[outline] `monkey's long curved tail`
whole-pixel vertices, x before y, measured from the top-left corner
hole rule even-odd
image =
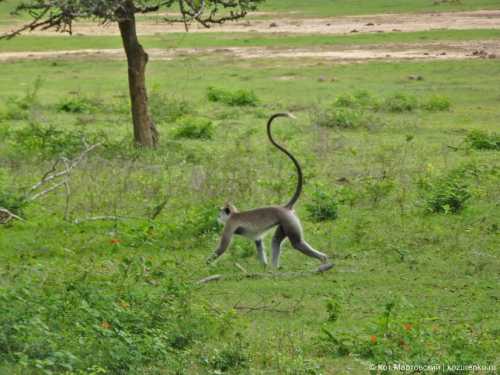
[[[301,167],[299,163],[295,157],[287,150],[283,147],[274,141],[271,132],[271,127],[273,120],[279,117],[289,117],[294,118],[292,114],[286,113],[276,113],[270,117],[267,123],[267,134],[270,141],[274,146],[286,154],[292,161],[296,167],[298,179],[296,189],[294,194],[288,203],[284,207],[292,209],[294,205],[297,201],[302,191],[303,183],[303,176]]]

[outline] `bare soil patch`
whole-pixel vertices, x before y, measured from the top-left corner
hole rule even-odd
[[[324,48],[299,48],[295,49],[251,47],[205,48],[151,49],[147,51],[151,60],[168,60],[193,55],[203,55],[231,57],[243,59],[278,58],[311,58],[342,61],[362,61],[378,59],[383,60],[410,60],[414,59],[431,60],[458,59],[475,59],[479,58],[488,59],[500,58],[500,41],[487,41],[479,42],[422,43],[416,44],[393,44],[353,46],[339,46]],[[0,61],[52,59],[105,59],[124,60],[125,56],[122,49],[86,49],[73,51],[15,52],[0,53]]]
[[[237,22],[220,25],[215,25],[211,28],[207,29],[197,24],[193,24],[190,28],[190,32],[251,32],[317,34],[344,34],[356,32],[363,33],[403,31],[401,32],[422,31],[436,29],[476,29],[483,28],[500,29],[500,10],[483,10],[481,11],[434,13],[410,14],[380,14],[361,16],[348,16],[329,18],[307,18],[303,19],[287,17],[282,18],[258,19],[248,19]],[[161,21],[161,16],[156,19],[143,19],[138,26],[138,32],[142,35],[152,35],[160,33],[183,32],[185,27],[180,23],[168,24]],[[100,26],[93,23],[75,23],[73,30],[76,35],[119,35],[118,27],[114,24]],[[54,35],[55,31],[36,31],[31,34],[42,35]],[[0,26],[0,32],[7,32],[14,27]]]

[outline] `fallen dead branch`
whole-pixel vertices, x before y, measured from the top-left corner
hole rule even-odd
[[[0,208],[0,224],[6,224],[9,222],[13,219],[15,219],[21,221],[25,221],[24,219],[17,215],[13,213],[9,210],[5,208],[1,207]]]
[[[25,195],[24,201],[31,202],[55,190],[60,187],[65,186],[67,195],[70,194],[69,183],[69,177],[73,169],[83,160],[86,155],[101,144],[99,143],[87,147],[78,157],[70,160],[64,157],[61,157],[55,161],[50,170],[45,173],[40,180],[40,181],[33,185]],[[64,165],[62,171],[57,171],[60,165]],[[40,191],[43,186],[47,186],[46,188]],[[70,201],[68,195],[66,201]],[[67,207],[65,210],[67,215]]]
[[[74,220],[74,224],[79,224],[84,222],[95,221],[115,221],[124,220],[135,219],[131,217],[110,216],[95,216],[93,217],[83,218]]]

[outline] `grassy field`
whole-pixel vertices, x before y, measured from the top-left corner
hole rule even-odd
[[[415,44],[425,42],[465,41],[494,40],[500,39],[500,30],[490,29],[480,29],[476,30],[437,30],[405,33],[397,32],[349,35],[301,35],[254,33],[173,33],[150,36],[142,36],[141,41],[145,48],[192,48],[215,47],[259,47],[292,48],[325,47],[336,46],[400,43]],[[0,52],[40,51],[63,50],[96,49],[121,48],[121,41],[119,36],[54,36],[50,37],[38,36],[23,36],[13,40],[0,40]]]
[[[304,0],[267,0],[259,8],[260,11],[271,12],[282,12],[294,17],[308,16],[321,17],[347,15],[357,15],[379,13],[402,13],[448,11],[463,11],[485,9],[499,9],[500,7],[497,0],[472,0],[450,1],[418,0],[411,1],[403,0],[316,0],[312,1]],[[10,22],[21,19],[26,19],[26,15],[16,16],[9,15],[17,3],[21,2],[18,0],[6,0],[0,3],[0,24],[7,24]]]
[[[23,218],[0,225],[0,375],[199,374],[304,375],[414,373],[473,374],[469,365],[482,366],[481,373],[496,373],[499,365],[499,233],[500,67],[497,59],[344,63],[314,59],[238,59],[210,53],[149,62],[147,73],[151,111],[162,136],[159,148],[151,152],[133,148],[125,62],[94,57],[0,62],[0,205]],[[241,210],[288,201],[296,182],[292,164],[266,141],[265,126],[269,114],[280,111],[291,111],[298,120],[278,120],[274,126],[275,138],[293,152],[304,167],[305,189],[295,209],[302,220],[307,242],[330,256],[335,266],[329,273],[313,274],[318,264],[299,253],[285,241],[280,270],[263,269],[252,243],[239,237],[215,266],[204,263],[216,246],[222,228],[216,221],[217,211],[228,199]],[[500,38],[499,30],[434,30],[425,32],[342,35],[337,36],[236,33],[171,34],[140,37],[146,48],[247,47],[297,48],[410,43],[494,40]],[[394,12],[446,11],[499,8],[497,0],[442,2],[434,6],[432,0],[315,1],[275,0],[266,2],[261,10],[301,17]],[[119,37],[47,37],[27,36],[0,42],[0,52],[120,48]],[[100,144],[76,164],[65,184],[50,192],[51,180],[38,189],[32,187],[54,168],[60,171],[92,144]],[[16,0],[0,1],[0,24],[11,23],[7,11]],[[224,275],[219,281],[199,285],[198,280],[215,274]],[[397,372],[393,365],[425,366]]]
[[[131,129],[127,111],[125,63],[113,61],[26,61],[0,64],[9,74],[0,76],[0,177],[2,205],[11,204],[43,176],[60,154],[73,158],[84,147],[80,138],[103,143],[70,176],[71,195],[67,208],[64,188],[46,195],[18,211],[27,221],[0,227],[0,374],[63,373],[72,374],[125,373],[144,374],[367,374],[372,365],[389,363],[498,365],[498,319],[495,306],[498,302],[498,142],[488,151],[471,142],[473,129],[486,138],[499,129],[500,67],[496,61],[468,61],[338,64],[311,59],[302,61],[272,60],[237,61],[205,56],[150,63],[148,74],[153,109],[163,140],[156,152],[139,152],[130,146]],[[280,276],[246,278],[233,264],[237,262],[250,272],[262,273],[252,243],[237,238],[228,252],[215,266],[207,267],[204,261],[216,245],[220,229],[215,221],[217,209],[228,198],[241,209],[287,201],[296,183],[291,164],[265,141],[264,125],[268,114],[287,109],[298,116],[298,121],[280,121],[275,128],[276,138],[288,145],[305,167],[306,187],[297,210],[303,221],[308,242],[331,255],[337,267],[323,275],[302,274],[317,265],[285,244]],[[258,100],[241,107],[207,100],[209,86],[228,91],[239,89],[254,93]],[[194,128],[207,121],[212,123],[207,139],[179,138],[179,129],[194,122]],[[226,280],[198,286],[195,281],[211,274],[225,274]],[[73,223],[77,219],[111,214],[125,219]],[[164,199],[167,204],[155,220],[147,218]],[[327,212],[330,220],[319,220],[317,212]],[[408,80],[409,75],[422,75],[423,81]],[[453,214],[453,203],[459,201],[460,207]]]
[[[300,15],[315,16],[325,16],[356,15],[380,13],[401,13],[445,11],[459,11],[483,9],[498,9],[499,5],[497,1],[493,0],[482,0],[444,1],[422,0],[409,1],[405,0],[375,0],[371,1],[363,0],[354,1],[348,0],[272,0],[264,3],[261,8],[268,11],[283,12],[292,9]]]

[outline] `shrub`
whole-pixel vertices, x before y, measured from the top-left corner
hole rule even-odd
[[[425,199],[425,205],[427,210],[432,213],[457,213],[463,209],[467,200],[471,197],[463,171],[456,170],[448,175],[431,182],[426,183],[425,188],[427,192]]]
[[[384,99],[380,105],[380,109],[391,112],[401,113],[402,112],[407,112],[412,111],[417,108],[417,101],[415,97],[411,96],[401,93],[396,93]]]
[[[216,371],[216,373],[235,373],[249,368],[249,356],[247,346],[242,341],[241,337],[238,337],[235,343],[226,346],[219,350],[216,349],[211,356],[205,359],[205,364],[212,369]]]
[[[316,125],[329,128],[340,128],[344,129],[355,128],[359,127],[365,124],[365,120],[364,115],[361,111],[355,110],[348,108],[335,108],[330,110],[323,110],[317,111],[313,113],[313,121]]]
[[[338,204],[336,200],[333,195],[322,190],[316,189],[312,195],[312,202],[305,205],[305,207],[309,214],[309,216],[312,220],[317,222],[331,220],[336,220],[338,213]]]
[[[258,103],[258,99],[254,92],[250,90],[239,89],[235,91],[231,91],[223,89],[211,87],[208,87],[207,92],[207,97],[209,101],[214,102],[221,102],[228,105],[235,106],[254,106]]]
[[[450,109],[451,105],[450,99],[445,96],[439,95],[434,95],[426,100],[421,106],[424,109],[430,111],[446,111]]]
[[[500,150],[500,135],[495,133],[489,133],[478,130],[471,131],[466,137],[465,141],[469,146],[471,148],[479,150]]]
[[[212,139],[214,131],[214,126],[211,120],[207,119],[208,118],[189,116],[191,115],[180,118],[177,122],[177,127],[174,131],[174,137],[177,138],[200,139]]]
[[[97,99],[90,98],[77,94],[63,99],[58,103],[56,107],[57,111],[69,113],[88,114],[95,112],[99,106]]]

